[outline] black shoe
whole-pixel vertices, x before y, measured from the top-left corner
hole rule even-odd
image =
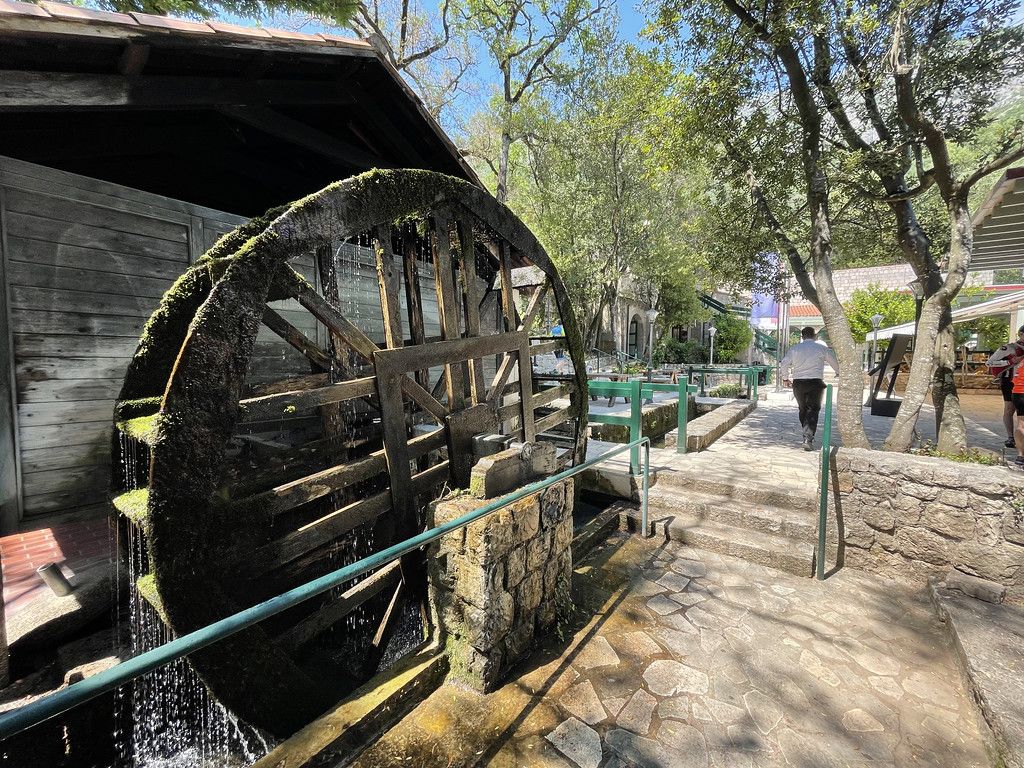
[[[1008,462],[1008,466],[1015,469],[1024,471],[1024,457],[1017,456],[1012,461]]]
[[[1011,438],[1007,438],[1004,442],[1004,446],[1008,448],[1015,448],[1016,446],[1015,440]]]
[[[814,450],[811,440],[805,440],[802,445],[803,450],[808,452]]]

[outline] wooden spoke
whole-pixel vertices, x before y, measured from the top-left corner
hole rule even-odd
[[[400,577],[400,564],[396,561],[382,568],[344,592],[321,609],[295,625],[276,639],[284,647],[293,651],[307,643],[319,634],[333,626],[363,604],[397,582]]]
[[[290,412],[299,411],[328,404],[341,402],[374,394],[375,390],[375,377],[367,377],[311,389],[290,391],[242,400],[240,404],[245,419],[250,421],[280,418]]]
[[[535,409],[548,405],[556,400],[568,397],[570,393],[570,388],[567,384],[562,384],[557,386],[548,388],[536,393],[533,399],[533,405]]]
[[[522,410],[522,419],[523,441],[528,442],[534,442],[535,435],[533,415],[532,372],[532,358],[529,353],[529,341],[524,341],[521,345],[517,355],[519,366],[519,381]]]
[[[407,228],[402,237],[405,287],[411,344],[416,345],[425,343],[425,336],[421,293],[419,279],[419,265],[415,232]],[[416,380],[424,389],[429,387],[429,373],[426,369],[416,370]]]
[[[450,229],[451,221],[446,213],[438,212],[434,214],[435,229],[433,240],[434,269],[442,336],[446,340],[458,339],[461,335],[458,319],[458,312],[452,274]],[[449,410],[462,409],[464,401],[464,363],[452,361],[445,364]]]
[[[515,355],[511,353],[506,353],[500,365],[497,370],[490,387],[488,391],[488,400],[493,401],[500,400],[499,393],[503,392],[504,388],[509,377],[518,364]]]
[[[329,382],[328,373],[316,373],[311,375],[290,377],[273,382],[263,383],[250,386],[249,390],[250,397],[259,397],[293,391],[316,388],[326,386]]]
[[[567,407],[556,411],[544,417],[536,422],[535,431],[537,434],[548,431],[572,418],[574,414],[571,407]]]
[[[388,348],[403,347],[403,338],[399,308],[399,274],[395,271],[392,244],[391,230],[389,226],[381,225],[374,229],[373,249],[375,256],[379,290],[383,315],[386,344]]]
[[[306,309],[325,325],[343,342],[369,361],[373,361],[373,355],[378,349],[377,345],[364,333],[347,319],[332,305],[307,284],[303,283],[299,288],[296,298]]]
[[[529,349],[531,355],[537,355],[550,354],[558,350],[566,348],[566,340],[562,337],[552,337],[531,345]]]
[[[335,466],[274,488],[264,493],[234,502],[238,508],[257,508],[273,515],[277,515],[355,483],[368,479],[387,470],[384,449],[372,453],[364,459],[341,465]],[[437,431],[408,441],[407,450],[414,457],[438,448],[445,444],[443,432]]]
[[[510,331],[517,327],[516,318],[516,309],[514,299],[514,292],[511,273],[511,262],[509,248],[506,242],[502,240],[498,247],[499,259],[499,270],[501,285],[501,299],[502,313],[506,331]]]
[[[477,286],[476,257],[472,224],[461,218],[455,223],[459,239],[463,298],[467,335],[471,337],[480,337],[479,291]],[[486,401],[486,391],[484,379],[483,362],[482,358],[471,358],[469,364],[471,397],[474,406]]]
[[[539,311],[543,307],[549,284],[546,282],[537,288],[531,297],[529,304],[519,326],[519,330],[528,330]]]
[[[262,321],[264,325],[294,348],[305,356],[313,364],[322,370],[328,371],[331,367],[331,357],[323,350],[275,311],[268,307],[264,310]]]

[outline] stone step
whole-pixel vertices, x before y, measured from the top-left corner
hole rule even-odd
[[[818,506],[818,498],[815,486],[806,483],[796,484],[777,479],[773,482],[769,479],[751,476],[738,476],[735,471],[728,474],[716,472],[714,468],[702,462],[691,466],[663,468],[657,472],[655,486],[665,491],[678,489],[687,493],[700,493],[728,498],[734,501],[741,500],[812,513],[816,513]]]
[[[662,488],[659,484],[650,490],[649,501],[652,517],[662,517],[679,513],[688,514],[702,519],[759,532],[782,536],[813,545],[817,540],[817,512],[804,508],[794,509],[746,499],[738,499],[731,496],[693,491],[682,493],[676,489]],[[827,539],[834,542],[837,538],[836,526],[829,526],[826,531]]]
[[[731,556],[803,577],[812,577],[814,568],[814,547],[811,543],[796,541],[787,537],[732,526],[706,520],[688,514],[677,514],[670,517],[654,521],[655,535],[663,535],[667,539],[719,554]]]

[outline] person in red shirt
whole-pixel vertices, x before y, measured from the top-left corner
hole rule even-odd
[[[1024,470],[1024,363],[1018,363],[1013,375],[1011,399],[1015,412],[1015,423],[1014,436],[1018,455],[1011,466]]]
[[[1014,370],[1017,363],[1024,359],[1024,325],[1018,329],[1017,342],[1012,342],[1003,345],[992,354],[987,363],[990,373],[998,379],[1004,403],[1003,416],[1003,421],[1007,436],[1005,446],[1009,448],[1016,448],[1014,418],[1015,410],[1011,400]]]

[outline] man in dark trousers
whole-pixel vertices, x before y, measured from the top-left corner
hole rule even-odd
[[[825,385],[823,378],[824,374],[824,366],[827,362],[833,370],[838,371],[838,363],[834,352],[824,344],[817,342],[815,329],[811,327],[804,327],[801,332],[801,342],[791,347],[781,362],[781,375],[786,386],[792,384],[793,392],[799,408],[799,418],[803,433],[803,450],[808,451],[813,450],[812,444],[815,433]]]

